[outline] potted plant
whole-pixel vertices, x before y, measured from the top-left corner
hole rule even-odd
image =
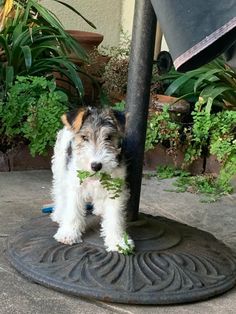
[[[114,104],[115,103],[124,100],[125,98],[127,86],[128,71],[130,48],[130,39],[128,35],[122,31],[121,36],[120,44],[116,47],[104,48],[103,50],[103,54],[108,56],[109,60],[106,66],[102,77],[103,83],[102,87],[110,102]]]
[[[62,74],[75,88],[78,95],[82,98],[84,94],[83,86],[79,74],[79,68],[69,59],[68,51],[76,54],[83,62],[88,62],[87,54],[77,41],[66,32],[56,17],[35,0],[19,0],[11,1],[5,0],[1,13],[0,52],[0,92],[1,96],[0,107],[1,134],[0,151],[0,165],[5,172],[22,166],[26,168],[41,167],[38,161],[43,163],[42,167],[50,167],[49,157],[41,157],[37,154],[45,154],[54,144],[56,132],[60,126],[60,115],[68,109],[68,100],[65,94],[59,91],[55,84],[54,77],[55,72]],[[29,149],[24,145],[29,145],[31,153],[36,156],[33,160],[29,154]],[[22,165],[23,160],[31,160]],[[63,2],[54,0],[59,3]]]
[[[235,105],[236,103],[236,86],[235,71],[225,64],[221,58],[214,61],[196,70],[190,71],[183,74],[172,71],[166,75],[160,77],[160,83],[169,81],[169,85],[165,91],[166,94],[187,99],[191,107],[191,114],[188,120],[183,123],[180,121],[174,121],[167,108],[160,112],[152,115],[148,123],[146,147],[151,149],[155,148],[160,163],[160,152],[156,147],[161,146],[163,150],[162,155],[167,156],[168,153],[177,155],[176,150],[181,149],[182,153],[180,165],[185,168],[191,166],[196,172],[196,160],[202,160],[202,172],[207,173],[211,172],[216,178],[216,182],[219,188],[226,192],[231,190],[230,182],[231,178],[236,174],[236,137],[235,133],[236,117]],[[146,161],[151,163],[150,150],[147,155]]]
[[[83,98],[83,87],[78,72],[78,67],[68,58],[68,52],[74,54],[84,62],[88,62],[88,57],[85,51],[77,41],[66,32],[60,22],[50,11],[45,8],[36,0],[16,0],[12,1],[6,0],[2,12],[6,12],[2,14],[0,40],[1,56],[1,79],[0,84],[5,87],[5,91],[13,83],[17,75],[51,75],[56,72],[66,77],[75,88],[79,96]],[[70,5],[65,5],[81,16],[81,14],[75,10]],[[64,4],[61,1],[53,0],[55,1]]]

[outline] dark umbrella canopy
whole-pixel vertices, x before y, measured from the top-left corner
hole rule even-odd
[[[236,0],[217,1],[215,0],[151,0],[158,19],[164,34],[174,62],[175,68],[180,71],[187,71],[198,67],[210,61],[217,56],[221,54],[234,45],[236,41]],[[229,53],[227,53],[227,58],[233,60],[236,49],[231,48]]]

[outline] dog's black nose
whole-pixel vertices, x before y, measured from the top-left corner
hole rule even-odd
[[[96,172],[102,169],[102,163],[92,162],[91,165],[91,169]]]

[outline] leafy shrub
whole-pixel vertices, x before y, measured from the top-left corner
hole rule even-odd
[[[156,144],[160,143],[164,144],[168,141],[170,153],[174,153],[181,145],[185,155],[183,169],[189,164],[199,157],[206,157],[210,154],[215,155],[221,164],[221,169],[217,178],[200,178],[195,180],[191,179],[179,179],[180,186],[187,185],[187,182],[196,187],[193,189],[200,189],[201,191],[205,188],[213,193],[221,195],[232,191],[232,187],[230,183],[231,178],[236,174],[236,111],[228,110],[224,110],[217,112],[211,112],[213,100],[210,96],[207,101],[200,97],[192,113],[193,119],[193,124],[186,127],[181,126],[181,124],[172,121],[168,110],[168,106],[163,108],[163,112],[155,113],[150,119],[148,123],[146,142],[146,150],[154,148]],[[203,188],[200,187],[202,184]]]
[[[186,177],[190,176],[190,173],[181,169],[178,169],[172,166],[166,165],[161,165],[157,167],[156,172],[156,176],[160,179],[166,179],[176,177]]]
[[[152,114],[149,120],[148,119],[146,138],[145,149],[146,151],[154,148],[156,144],[161,143],[163,144],[164,142],[168,141],[169,145],[170,148],[173,149],[178,147],[180,143],[180,131],[183,127],[179,123],[172,121],[169,111],[169,107],[170,106],[166,105],[163,107],[163,111]]]
[[[208,149],[209,141],[209,133],[212,126],[212,119],[213,115],[211,113],[212,102],[213,102],[212,98],[208,98],[207,104],[205,105],[206,101],[200,97],[196,103],[193,112],[192,110],[193,124],[189,134],[188,132],[188,139],[187,148],[185,152],[185,159],[186,163],[190,163],[199,157],[203,156],[203,151],[205,154]]]
[[[104,90],[108,95],[110,99],[119,94],[122,95],[126,94],[127,87],[128,71],[129,60],[130,48],[130,38],[126,33],[122,32],[121,35],[121,40],[119,46],[108,48],[110,49],[105,48],[102,52],[110,57],[110,59],[105,68],[105,73],[104,71],[103,78],[104,82],[103,87]]]
[[[9,141],[14,142],[15,139],[21,138],[29,142],[30,150],[33,156],[37,153],[41,154],[45,153],[47,149],[53,145],[55,141],[57,131],[61,126],[60,117],[68,109],[67,104],[67,96],[61,91],[56,90],[56,86],[54,80],[50,81],[43,77],[29,77],[17,77],[15,84],[9,89],[9,91],[6,102],[2,102],[0,105],[0,119],[2,126],[0,130],[3,136],[7,136]]]
[[[60,73],[62,77],[67,78],[71,84],[75,87],[79,95],[83,97],[83,86],[77,70],[79,70],[75,64],[68,58],[68,53],[72,53],[87,63],[88,59],[84,50],[77,41],[66,32],[60,22],[52,12],[40,4],[38,0],[17,0],[11,1],[5,0],[4,6],[2,12],[6,10],[5,20],[1,19],[0,44],[0,84],[5,93],[14,81],[17,76],[34,75],[32,76],[51,75],[56,72]],[[88,21],[77,11],[68,4],[58,0],[53,1],[64,5],[80,16],[87,22],[94,26]]]
[[[227,190],[228,192],[232,191],[232,187],[229,183],[231,179],[236,173],[236,111],[223,111],[218,113],[212,117],[212,125],[210,141],[210,153],[216,155],[217,159],[221,162],[222,166],[217,181],[218,185],[224,187],[224,190]]]

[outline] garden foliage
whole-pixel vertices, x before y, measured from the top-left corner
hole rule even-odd
[[[83,97],[83,87],[78,72],[78,68],[69,58],[69,53],[73,52],[81,60],[87,63],[88,59],[84,50],[77,41],[66,32],[60,22],[53,13],[40,4],[38,0],[18,0],[10,1],[6,0],[2,12],[6,9],[5,15],[1,17],[0,44],[0,84],[2,91],[6,94],[8,89],[14,82],[17,76],[24,76],[28,75],[35,76],[39,76],[43,75],[52,76],[55,72],[60,73],[61,76],[68,79],[71,84],[74,85],[79,95]],[[69,5],[61,1],[53,0],[56,2],[63,4],[74,12],[81,16],[81,14]]]
[[[236,72],[224,63],[222,59],[218,58],[212,62],[198,69],[181,74],[173,70],[169,73],[159,78],[160,82],[169,82],[169,85],[165,92],[168,95],[173,95],[177,97],[187,99],[192,105],[191,117],[187,123],[178,122],[173,120],[168,109],[168,105],[164,107],[162,112],[156,112],[150,116],[148,123],[146,142],[146,150],[154,148],[156,144],[160,143],[167,147],[167,151],[174,156],[178,148],[184,152],[185,157],[183,167],[184,168],[195,160],[200,157],[207,157],[214,154],[221,165],[221,169],[217,178],[208,178],[204,182],[200,179],[193,181],[198,186],[203,186],[207,190],[211,190],[218,194],[225,193],[232,191],[230,181],[236,173]],[[190,178],[184,178],[179,179],[180,185],[184,183],[189,182]],[[212,184],[214,181],[214,188]]]
[[[0,136],[7,138],[7,141],[15,145],[20,141],[28,142],[32,155],[45,153],[47,149],[53,146],[55,142],[57,132],[61,126],[60,118],[63,113],[68,110],[67,103],[67,95],[61,91],[56,89],[56,85],[54,80],[48,80],[43,77],[34,77],[29,76],[25,77],[17,77],[16,81],[10,88],[7,97],[7,101],[0,101],[0,122],[1,120]]]

